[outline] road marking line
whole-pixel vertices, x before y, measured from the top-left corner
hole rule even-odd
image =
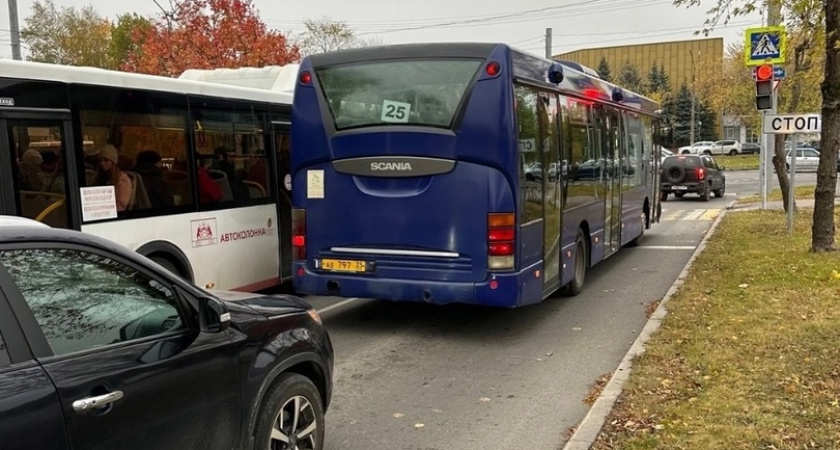
[[[339,308],[349,303],[362,299],[358,298],[353,297],[355,298],[349,298],[347,299],[334,304],[323,308],[316,311],[320,314],[322,314],[332,310],[335,309]]]
[[[700,220],[713,220],[719,215],[721,210],[719,209],[711,209],[707,210],[701,215]]]
[[[684,220],[698,220],[700,217],[706,210],[693,210],[692,212],[686,215],[683,219]]]

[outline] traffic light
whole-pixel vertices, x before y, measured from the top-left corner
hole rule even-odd
[[[766,64],[757,67],[755,76],[756,80],[756,104],[757,110],[771,110],[773,106],[774,74],[774,68],[772,64]]]

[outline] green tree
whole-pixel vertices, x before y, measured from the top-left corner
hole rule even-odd
[[[648,74],[647,79],[647,91],[651,93],[662,92],[662,83],[659,70],[655,62],[654,62]]]
[[[25,25],[21,31],[21,38],[29,49],[28,60],[48,63],[109,68],[113,68],[109,52],[111,25],[107,19],[99,16],[92,6],[87,6],[80,9],[73,7],[65,7],[57,8],[53,0],[37,1],[32,5],[32,13],[25,21]]]
[[[664,93],[669,93],[671,90],[670,81],[669,77],[665,71],[663,64],[660,64],[659,69],[658,77],[659,85],[659,92]]]
[[[628,61],[627,60],[621,68],[617,82],[618,85],[629,90],[640,93],[644,93],[644,88],[642,79],[637,68]]]
[[[609,65],[605,57],[602,57],[599,63],[597,70],[596,70],[600,78],[608,82],[611,82],[611,73]]]
[[[144,40],[143,38],[153,26],[150,20],[134,13],[126,13],[118,16],[116,22],[111,29],[109,51],[109,55],[115,68],[121,66],[131,54],[135,54],[141,51]]]

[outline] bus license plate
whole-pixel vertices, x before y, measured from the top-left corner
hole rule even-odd
[[[318,268],[328,271],[341,272],[366,272],[367,266],[366,261],[331,259],[321,259]]]

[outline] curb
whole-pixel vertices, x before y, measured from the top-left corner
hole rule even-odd
[[[665,306],[667,302],[683,284],[691,266],[699,255],[705,248],[707,240],[713,235],[722,219],[736,202],[732,201],[727,207],[723,209],[701,241],[677,278],[665,295],[639,335],[622,360],[611,378],[573,434],[562,448],[564,450],[588,450],[595,441],[601,430],[618,397],[621,393],[624,382],[628,379],[632,371],[632,362],[634,358],[644,352],[645,344],[660,325],[667,313]]]

